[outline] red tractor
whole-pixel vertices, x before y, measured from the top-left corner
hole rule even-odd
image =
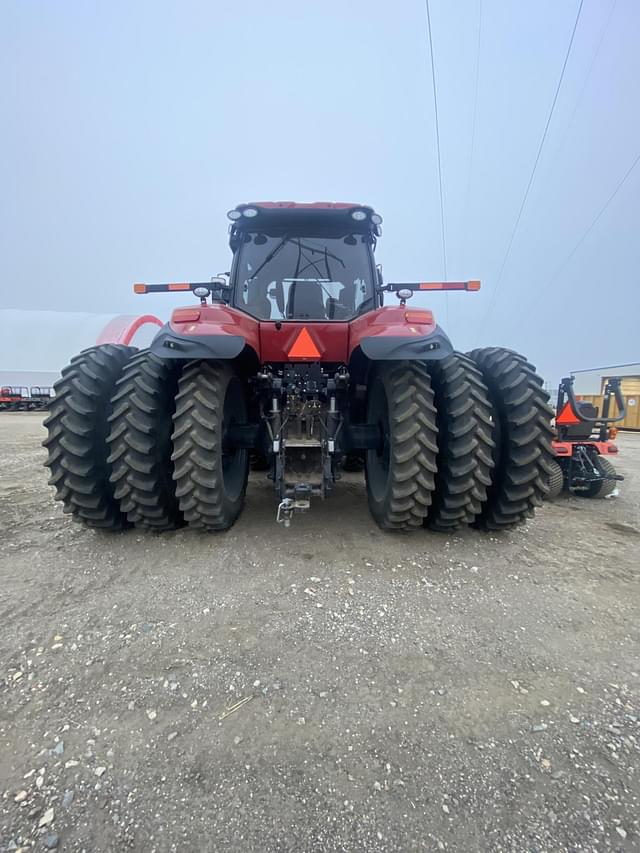
[[[609,458],[618,454],[618,448],[614,441],[616,429],[610,425],[622,421],[626,416],[625,402],[620,389],[620,377],[613,377],[607,380],[603,396],[602,415],[590,402],[577,400],[573,388],[573,377],[563,378],[559,386],[555,416],[556,438],[551,442],[556,459],[552,466],[549,487],[548,498],[557,497],[563,490],[579,496],[593,498],[606,497],[614,492],[618,482],[625,478],[617,473]],[[611,416],[611,401],[614,397],[618,411],[616,416]]]
[[[430,310],[406,304],[415,291],[478,290],[479,282],[385,284],[373,257],[382,219],[373,209],[356,203],[244,203],[229,212],[232,270],[205,283],[135,284],[135,293],[183,292],[195,295],[197,303],[177,309],[146,351],[108,342],[75,356],[58,381],[46,426],[50,481],[68,513],[88,526],[116,530],[131,525],[165,531],[184,524],[211,531],[230,528],[242,510],[251,462],[272,480],[277,498],[277,519],[288,526],[294,513],[308,509],[312,499],[330,497],[345,467],[364,467],[369,508],[381,528],[452,530],[467,523],[490,530],[510,528],[530,518],[548,490],[552,461],[551,409],[536,370],[518,353],[499,348],[478,349],[466,355],[456,352]]]

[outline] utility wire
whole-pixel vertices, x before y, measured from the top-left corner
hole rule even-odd
[[[463,248],[462,255],[463,263],[466,259],[466,249],[470,195],[472,180],[477,119],[477,113],[479,82],[479,74],[481,41],[482,19],[482,0],[479,1],[477,44],[475,71],[475,85],[472,126],[469,169],[465,200],[463,224]]]
[[[551,106],[540,142],[531,173],[511,234],[499,271],[496,284],[492,292],[488,307],[479,329],[478,335],[479,337],[498,295],[502,278],[515,238],[536,172],[555,108],[574,40],[582,9],[584,0],[580,0],[573,28]]]
[[[574,246],[544,287],[538,289],[536,297],[525,310],[520,317],[520,321],[524,320],[525,316],[529,317],[533,308],[537,305],[542,297],[552,286],[556,281],[561,273],[567,266],[612,202],[624,185],[640,161],[640,153],[639,153],[618,184]]]
[[[593,56],[570,118],[561,141],[558,147],[558,151],[563,147],[580,105],[585,92],[601,48],[613,16],[617,4],[617,0],[613,0],[608,16],[602,29],[600,38]]]
[[[429,45],[433,90],[437,152],[440,203],[441,227],[444,280],[447,281],[447,269],[445,227],[443,191],[440,140],[438,110],[437,92],[432,34],[430,13],[429,0],[425,0],[426,6]],[[445,311],[447,326],[449,319],[448,294],[445,293]]]

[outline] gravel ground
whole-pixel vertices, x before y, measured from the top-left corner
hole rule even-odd
[[[544,507],[526,527],[504,535],[385,534],[368,516],[363,482],[354,474],[342,481],[334,498],[294,521],[289,531],[275,525],[275,499],[262,474],[254,476],[241,520],[226,534],[102,534],[82,529],[63,516],[46,483],[38,415],[0,415],[0,850],[126,851],[588,851],[640,849],[640,656],[639,651],[640,435],[622,435],[619,469],[627,478],[615,500],[595,501],[567,498]]]

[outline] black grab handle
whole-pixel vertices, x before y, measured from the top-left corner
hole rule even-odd
[[[619,378],[615,377],[608,380],[604,392],[603,416],[597,416],[593,418],[585,416],[579,411],[576,398],[573,389],[573,382],[571,378],[567,378],[563,379],[563,385],[573,414],[581,421],[586,423],[601,424],[610,424],[622,421],[626,416],[626,408],[624,398],[621,392]],[[608,417],[608,407],[609,398],[612,392],[613,392],[619,412],[618,417]]]

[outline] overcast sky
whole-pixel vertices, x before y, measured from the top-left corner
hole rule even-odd
[[[245,2],[117,2],[0,0],[1,115],[0,308],[39,308],[72,311],[168,313],[176,297],[133,297],[132,281],[202,280],[229,267],[226,211],[240,201],[274,199],[359,201],[373,205],[385,218],[378,254],[388,280],[441,279],[443,272],[434,116],[425,6],[421,0],[348,0]],[[490,301],[546,123],[580,0],[483,0],[478,67],[479,0],[430,0],[439,104],[448,278],[481,278],[480,294],[450,294],[447,330],[458,349],[491,344],[519,348],[553,381],[570,369],[639,360],[640,164],[567,264],[568,256],[640,152],[640,3],[626,0],[585,0],[567,69],[538,169],[496,297]],[[435,294],[428,302],[445,326],[444,296]],[[477,66],[479,70],[475,141],[471,148]]]

